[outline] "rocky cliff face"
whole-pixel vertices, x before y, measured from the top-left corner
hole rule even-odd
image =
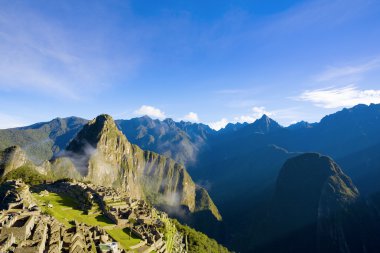
[[[308,153],[287,160],[282,168],[278,177],[275,193],[266,221],[262,228],[263,230],[261,245],[259,251],[266,252],[350,252],[348,244],[346,239],[347,235],[353,232],[348,228],[349,224],[346,218],[353,204],[357,201],[359,193],[349,177],[345,175],[337,164],[328,157],[313,153]]]
[[[42,162],[40,165],[35,165],[33,161],[30,160],[24,150],[18,146],[12,146],[7,148],[0,152],[0,178],[13,171],[21,167],[25,166],[38,172],[39,174],[46,175],[50,172],[50,163],[47,161]]]
[[[75,169],[83,178],[96,184],[115,187],[124,189],[129,192],[132,197],[149,199],[153,204],[169,206],[181,206],[186,208],[191,212],[195,212],[205,210],[210,210],[217,219],[221,219],[219,212],[208,195],[206,191],[199,190],[198,186],[194,183],[184,167],[171,159],[149,151],[144,151],[137,146],[130,143],[117,127],[111,117],[107,115],[100,115],[86,125],[82,129],[68,146],[63,156],[73,162],[64,162],[65,166],[72,167],[73,164]],[[60,170],[62,170],[62,160],[54,162],[61,165]],[[58,170],[53,165],[53,171]],[[200,203],[199,199],[203,199]]]
[[[9,172],[18,168],[26,164],[28,161],[27,157],[20,147],[16,146],[12,146],[2,151],[0,151],[0,177],[4,176],[5,175]]]

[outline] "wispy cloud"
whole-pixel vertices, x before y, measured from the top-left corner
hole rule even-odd
[[[134,112],[137,115],[142,116],[146,115],[155,118],[162,119],[166,118],[166,116],[164,112],[163,112],[159,109],[152,106],[146,105],[142,105],[141,107]]]
[[[129,48],[128,44],[124,45],[121,51],[115,42],[107,41],[106,27],[98,26],[96,31],[84,28],[79,31],[71,29],[56,20],[54,16],[42,15],[31,8],[18,5],[7,4],[0,11],[0,89],[7,90],[21,90],[36,93],[41,93],[58,97],[73,99],[80,99],[90,94],[98,92],[108,86],[110,82],[122,73],[126,77],[137,67],[140,61],[136,54],[137,50]],[[78,26],[84,25],[78,22]],[[115,54],[116,50],[120,54]]]
[[[302,93],[297,99],[310,102],[319,107],[326,108],[331,108],[348,107],[360,104],[380,103],[380,90],[369,89],[365,90],[361,90],[354,85],[351,85],[338,88],[331,87],[322,89],[308,90]]]
[[[193,112],[190,112],[187,114],[182,118],[180,120],[188,121],[193,122],[199,122],[200,120],[198,114]]]
[[[312,1],[305,1],[294,8],[292,8],[280,15],[266,27],[263,29],[270,33],[274,31],[278,32],[291,33],[298,30],[314,28],[317,29],[322,29],[326,30],[326,24],[330,27],[338,26],[344,23],[366,14],[373,6],[377,4],[376,1],[368,0],[370,1],[354,0],[337,0],[333,1],[327,0],[316,0]]]
[[[319,74],[315,76],[316,81],[321,82],[326,81],[330,81],[339,78],[355,75],[359,75],[367,72],[376,68],[380,67],[380,60],[378,59],[374,59],[370,61],[363,64],[357,65],[352,65],[337,67],[328,67],[326,70]]]

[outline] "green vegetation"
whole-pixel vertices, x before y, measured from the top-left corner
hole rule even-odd
[[[61,222],[67,226],[73,226],[69,221],[75,220],[89,225],[102,227],[106,226],[113,225],[113,223],[103,215],[95,214],[84,214],[83,211],[78,208],[78,204],[71,198],[66,196],[62,196],[54,193],[50,193],[45,196],[41,196],[37,193],[33,193],[34,196],[38,201],[43,210],[53,216]],[[50,208],[49,209],[48,204],[50,204],[54,207]]]
[[[196,211],[209,210],[210,210],[217,220],[220,221],[222,220],[222,217],[219,212],[216,206],[211,199],[211,198],[208,193],[204,188],[198,187],[197,186],[196,193],[196,199],[195,197],[196,203]]]
[[[7,180],[22,179],[25,183],[33,185],[41,184],[42,183],[46,180],[50,180],[52,178],[48,175],[44,175],[36,171],[34,168],[27,165],[25,165],[11,171],[4,176],[1,180],[3,182]]]
[[[110,236],[120,243],[120,246],[125,249],[129,249],[129,247],[135,245],[141,241],[132,235],[131,237],[128,229],[124,229],[116,228],[113,222],[103,215],[99,214],[86,214],[78,208],[78,203],[71,198],[67,196],[59,195],[55,193],[49,193],[48,195],[42,196],[37,193],[33,193],[33,195],[36,199],[43,212],[51,215],[61,222],[67,226],[72,226],[71,221],[75,220],[78,222],[93,226],[99,226],[104,228]],[[51,204],[52,206],[50,209],[47,204]]]
[[[165,227],[164,236],[167,243],[166,245],[168,252],[172,252],[173,245],[174,241],[173,240],[174,236],[177,231],[177,230],[174,224],[169,221],[171,220],[164,221]]]
[[[140,241],[141,240],[136,238],[130,233],[129,229],[125,228],[126,229],[112,229],[107,231],[110,236],[120,243],[121,247],[122,247],[125,249],[129,249],[129,247],[138,244]]]
[[[172,220],[176,227],[183,235],[187,237],[188,252],[191,253],[229,253],[228,249],[219,244],[213,239],[209,238],[208,236],[189,227],[181,224],[176,220]]]

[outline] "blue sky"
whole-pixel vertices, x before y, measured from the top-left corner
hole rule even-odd
[[[302,119],[312,122],[318,121],[325,115],[359,103],[380,103],[380,3],[375,0],[258,1],[228,0],[208,1],[185,0],[83,1],[0,1],[0,128],[19,126],[73,115],[90,119],[101,113],[107,113],[116,118],[130,118],[145,114],[162,119],[168,117],[178,120],[187,120],[209,124],[218,129],[228,122],[253,121],[265,113],[285,126]]]

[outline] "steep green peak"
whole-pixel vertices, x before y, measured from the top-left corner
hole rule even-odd
[[[101,114],[94,119],[88,122],[77,135],[70,143],[66,149],[66,150],[71,151],[76,153],[78,152],[82,152],[86,146],[90,145],[95,149],[99,141],[103,138],[117,138],[121,139],[126,137],[118,130],[115,122],[111,116],[106,114]]]
[[[111,116],[107,114],[101,114],[97,116],[94,120],[95,121],[103,121],[101,122],[109,121],[113,121],[113,120],[112,116]]]
[[[99,129],[107,128],[111,128],[115,127],[116,129],[116,125],[113,119],[110,115],[106,114],[102,114],[98,116],[94,119],[92,120],[87,124],[90,126],[95,127]]]

